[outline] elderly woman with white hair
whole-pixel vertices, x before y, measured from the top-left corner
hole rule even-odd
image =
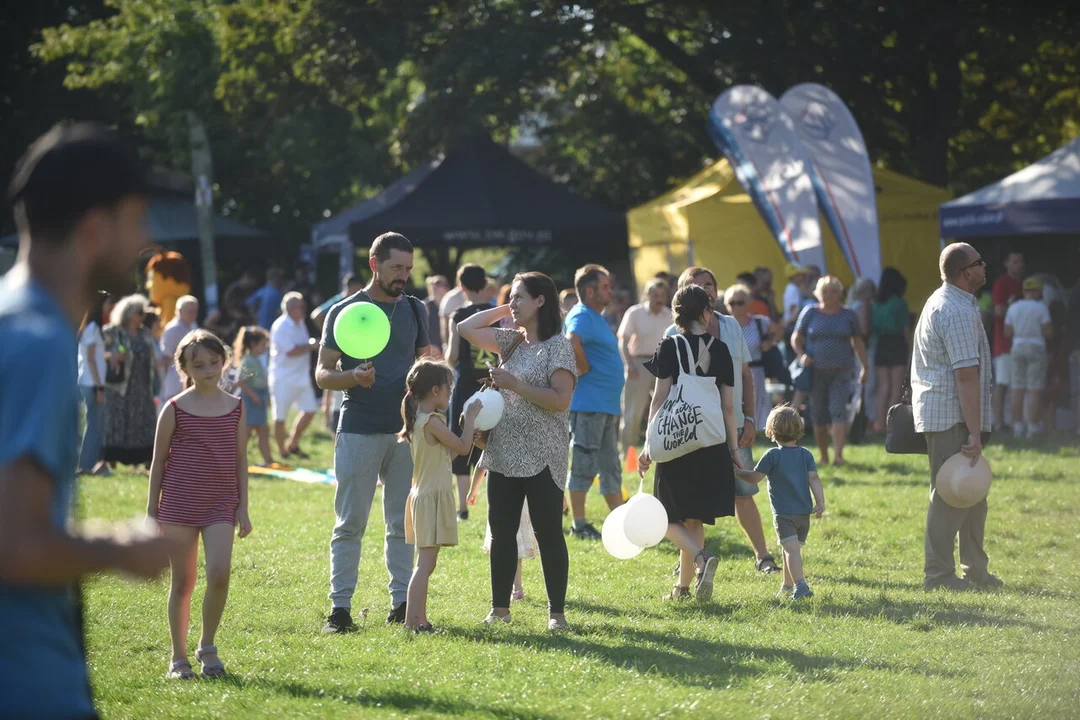
[[[281,458],[287,458],[291,455],[304,459],[310,456],[299,447],[299,440],[319,409],[314,392],[310,371],[310,358],[312,353],[318,350],[318,342],[311,336],[306,323],[306,310],[304,298],[299,292],[292,291],[285,294],[281,302],[282,313],[272,324],[270,334],[270,354],[268,374],[274,422],[275,437]],[[299,413],[286,442],[285,424],[291,410],[295,405]]]
[[[189,332],[198,329],[197,317],[199,309],[199,301],[189,294],[179,298],[176,303],[176,315],[165,327],[162,333],[160,345],[163,379],[160,397],[163,406],[166,401],[182,392],[183,386],[174,361],[176,350],[181,341]]]
[[[829,437],[831,433],[834,450],[834,465],[844,465],[843,453],[847,431],[847,406],[852,394],[857,358],[861,366],[858,380],[862,384],[866,383],[868,363],[862,325],[856,312],[843,306],[843,285],[837,277],[825,275],[818,280],[814,292],[817,302],[803,308],[796,322],[792,338],[792,345],[802,366],[811,370],[810,406],[819,453],[819,465],[827,465],[829,461]]]
[[[106,419],[103,446],[103,460],[109,464],[148,465],[152,459],[156,419],[153,388],[156,374],[157,345],[150,332],[142,326],[148,305],[147,301],[142,295],[131,295],[121,299],[112,309],[108,325],[103,330],[104,345],[109,358],[107,366],[105,389],[105,411]]]

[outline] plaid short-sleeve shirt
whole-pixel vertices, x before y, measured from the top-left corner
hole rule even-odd
[[[979,366],[981,430],[985,432],[991,430],[991,407],[990,403],[992,382],[991,351],[975,297],[953,285],[946,283],[931,295],[924,306],[916,327],[911,372],[912,402],[916,432],[941,432],[964,422],[954,371],[962,368]]]

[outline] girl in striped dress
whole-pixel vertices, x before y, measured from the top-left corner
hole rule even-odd
[[[210,678],[224,676],[224,666],[213,643],[228,594],[234,527],[242,539],[252,531],[248,514],[247,441],[246,414],[241,400],[218,387],[228,362],[228,350],[216,336],[204,330],[194,330],[179,343],[175,356],[176,367],[187,389],[166,403],[158,420],[151,471],[147,515],[159,523],[163,535],[173,541],[174,550],[170,560],[172,578],[168,602],[168,617],[172,646],[172,658],[168,674],[169,678],[192,679],[195,675],[188,660],[187,641],[191,598],[196,579],[198,539],[202,534],[207,586],[204,594],[202,635],[195,657],[202,665],[202,676]]]

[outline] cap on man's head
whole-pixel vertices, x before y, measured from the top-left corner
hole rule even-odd
[[[116,132],[91,122],[64,126],[57,126],[31,144],[16,166],[9,187],[8,200],[16,208],[16,221],[22,231],[30,231],[36,238],[63,240],[83,216],[94,208],[115,206],[127,196],[145,194],[148,190],[148,181],[134,149],[121,139]]]
[[[1023,281],[1022,287],[1024,291],[1042,291],[1044,288],[1044,283],[1038,276],[1030,276]]]

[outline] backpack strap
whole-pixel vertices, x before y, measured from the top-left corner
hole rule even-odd
[[[422,326],[422,322],[417,305],[422,302],[416,297],[406,294],[405,296],[406,300],[409,304],[413,314],[417,329],[414,345],[417,348],[423,347],[419,344],[420,337],[420,333]],[[424,316],[427,317],[427,309],[424,307]],[[433,344],[430,338],[428,338],[429,344]]]

